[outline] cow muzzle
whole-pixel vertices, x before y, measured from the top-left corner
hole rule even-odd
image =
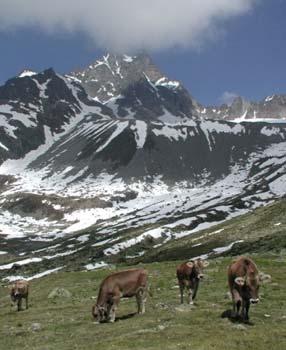
[[[259,298],[254,299],[256,298],[251,298],[250,301],[251,304],[257,304],[259,302]]]
[[[198,279],[203,279],[204,278],[204,274],[199,274],[198,277]]]

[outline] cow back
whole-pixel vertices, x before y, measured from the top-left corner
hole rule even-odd
[[[121,297],[132,297],[137,293],[139,289],[143,289],[147,288],[147,282],[148,274],[146,270],[142,269],[129,269],[131,270],[126,270],[114,273],[106,277],[101,283],[98,298],[97,304],[101,304],[107,301],[109,297],[111,297],[119,292]]]
[[[188,280],[190,279],[193,272],[194,264],[193,262],[185,262],[181,264],[177,267],[177,277],[179,281]]]

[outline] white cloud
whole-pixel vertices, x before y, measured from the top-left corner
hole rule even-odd
[[[225,91],[222,95],[219,100],[220,102],[220,103],[229,105],[230,106],[235,98],[239,95],[233,92]]]
[[[71,32],[82,31],[92,38],[98,47],[115,51],[129,51],[141,49],[154,50],[176,47],[188,47],[201,46],[219,30],[225,21],[235,16],[244,14],[251,10],[258,0],[178,0],[174,1],[164,0],[51,0],[0,0],[0,30],[12,29],[24,26],[35,25],[47,31],[55,34],[60,31],[66,31]]]

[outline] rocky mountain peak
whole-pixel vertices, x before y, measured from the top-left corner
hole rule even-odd
[[[245,121],[273,121],[277,120],[277,121],[286,119],[286,95],[272,95],[266,97],[260,101],[250,101],[241,96],[237,96],[230,105],[223,104],[223,105],[214,107],[214,106],[209,107],[201,109],[199,114],[204,117],[212,119],[227,120],[233,120],[238,122]]]
[[[151,81],[155,81],[163,77],[158,68],[154,65],[150,56],[144,53],[142,53],[136,56],[133,56],[113,54],[107,54],[101,59],[97,60],[86,68],[82,70],[68,74],[66,77],[70,80],[80,82],[90,96],[102,102],[105,102],[116,96],[120,95],[129,85],[137,82],[146,75]]]
[[[171,80],[162,74],[160,70],[154,63],[149,55],[145,53],[141,53],[135,56],[108,54],[101,59],[96,61],[85,69],[66,75],[67,80],[79,82],[92,98],[105,104],[112,109],[115,116],[122,118],[148,120],[163,120],[168,121],[185,118],[191,118],[197,114],[197,104],[180,82]]]

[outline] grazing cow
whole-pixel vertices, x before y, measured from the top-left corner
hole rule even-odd
[[[96,304],[92,307],[92,313],[98,322],[106,321],[115,322],[115,313],[121,297],[125,297],[127,298],[135,296],[137,301],[138,313],[142,315],[145,311],[145,305],[147,294],[147,271],[143,269],[132,269],[110,274],[101,283]]]
[[[180,296],[181,304],[183,304],[183,300],[184,288],[188,289],[189,301],[188,299],[189,304],[193,304],[193,300],[195,299],[200,281],[203,277],[203,268],[209,265],[209,263],[199,258],[198,259],[183,263],[177,267],[177,275],[180,291]]]
[[[228,269],[228,281],[233,303],[233,312],[237,317],[241,317],[245,321],[249,321],[249,312],[250,304],[255,304],[259,302],[259,287],[261,279],[258,269],[256,265],[251,258],[244,257],[240,257],[231,263]],[[240,312],[240,307],[241,309],[241,315]]]
[[[17,310],[20,311],[21,311],[22,307],[22,299],[24,298],[26,302],[26,309],[28,309],[28,302],[29,286],[28,282],[24,280],[16,280],[10,287],[10,293],[11,299],[13,303],[17,302]]]

